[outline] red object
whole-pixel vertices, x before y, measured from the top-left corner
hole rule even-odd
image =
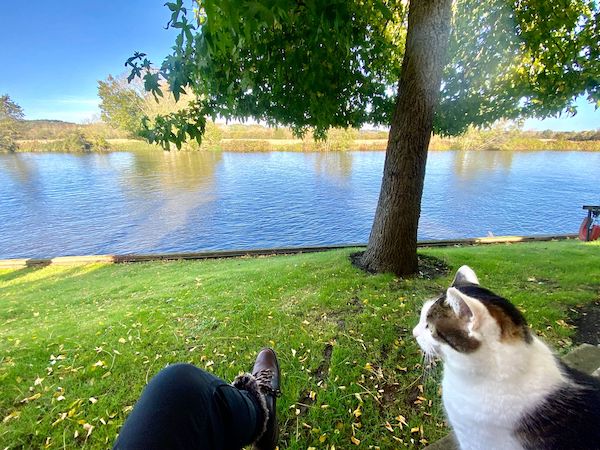
[[[590,217],[585,217],[580,226],[579,233],[579,239],[583,241],[588,241],[587,234],[590,222]],[[590,230],[589,241],[597,240],[600,236],[600,225],[593,225]]]
[[[600,225],[594,225],[591,230],[590,237],[590,241],[593,241],[598,239],[599,237],[600,239]]]

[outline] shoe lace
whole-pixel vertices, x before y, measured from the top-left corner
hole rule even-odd
[[[274,396],[277,397],[281,396],[281,391],[278,389],[273,389],[272,381],[274,374],[273,370],[269,369],[263,369],[255,374],[255,378],[259,387],[262,391]]]

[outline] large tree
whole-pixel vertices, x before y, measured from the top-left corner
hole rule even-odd
[[[147,94],[140,83],[128,83],[124,76],[116,77],[110,75],[104,80],[98,81],[98,95],[101,101],[99,106],[101,111],[101,119],[106,123],[115,128],[123,130],[135,135],[139,133],[142,127],[141,122],[144,115],[143,110],[143,105],[146,101]]]
[[[391,125],[381,191],[367,250],[357,262],[367,270],[411,274],[417,270],[416,241],[428,146],[432,131],[443,134],[459,134],[469,125],[484,126],[502,118],[545,117],[562,111],[575,113],[574,99],[585,93],[591,102],[600,102],[600,11],[594,0],[361,0],[198,0],[192,11],[185,8],[182,0],[166,3],[172,14],[168,25],[180,30],[171,55],[164,60],[159,71],[150,71],[151,64],[144,54],[136,54],[126,63],[154,95],[161,95],[160,80],[165,78],[176,98],[187,89],[195,93],[196,101],[188,108],[146,123],[145,136],[166,146],[169,142],[180,143],[189,138],[201,139],[207,117],[252,118],[270,123],[291,126],[300,136],[311,129],[318,139],[331,127],[358,127],[366,123]]]
[[[23,119],[24,114],[22,108],[15,102],[11,99],[9,95],[5,94],[5,95],[0,96],[0,151],[15,151],[17,148],[17,144],[15,140],[17,136],[17,125],[18,121]]]

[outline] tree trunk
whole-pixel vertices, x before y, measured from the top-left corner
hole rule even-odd
[[[393,272],[399,275],[414,274],[417,270],[417,233],[428,148],[432,130],[434,110],[438,103],[442,75],[450,32],[452,0],[411,0],[409,8],[407,40],[395,109],[388,140],[381,190],[367,249],[357,262],[360,267],[373,272]]]

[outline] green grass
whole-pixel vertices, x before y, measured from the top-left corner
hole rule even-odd
[[[229,380],[242,371],[250,369],[257,351],[264,345],[276,348],[282,368],[283,396],[278,403],[281,431],[281,448],[353,448],[352,438],[360,440],[359,448],[417,448],[446,434],[435,375],[423,383],[421,356],[411,334],[423,300],[444,290],[453,274],[431,280],[420,278],[401,280],[389,274],[370,276],[349,265],[348,250],[306,255],[185,262],[173,262],[33,268],[0,271],[0,448],[104,448],[109,447],[147,381],[168,363],[191,362]],[[513,300],[525,313],[533,328],[562,353],[571,348],[574,330],[564,322],[574,307],[600,298],[600,246],[570,241],[423,250],[424,254],[444,259],[453,270],[466,262],[476,270],[483,285]],[[323,363],[326,346],[334,348],[322,380],[315,374]],[[298,402],[309,397],[308,408]],[[400,415],[408,424],[400,427]]]

